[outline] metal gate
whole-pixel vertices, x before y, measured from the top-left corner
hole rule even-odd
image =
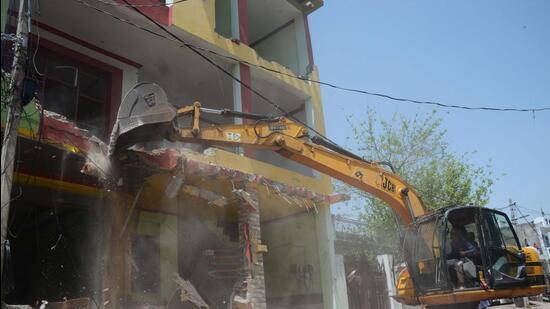
[[[348,299],[349,309],[390,309],[388,292],[386,286],[386,278],[383,270],[378,264],[371,263],[364,257],[354,261],[346,261],[345,267],[347,278]]]

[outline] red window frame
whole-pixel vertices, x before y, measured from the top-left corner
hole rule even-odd
[[[108,137],[116,119],[117,114],[121,99],[122,83],[122,70],[118,68],[66,47],[46,39],[40,37],[39,49],[44,49],[61,57],[66,57],[72,61],[97,70],[104,72],[110,76],[110,83],[107,95],[107,100],[105,108],[105,115],[106,119],[105,123],[104,134],[99,138],[104,138]]]

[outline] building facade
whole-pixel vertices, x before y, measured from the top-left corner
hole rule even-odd
[[[535,218],[534,220],[516,224],[515,227],[518,238],[523,246],[530,246],[535,248],[539,251],[541,260],[542,260],[548,280],[550,280],[550,218],[542,212],[541,216]]]
[[[259,114],[292,116],[323,133],[324,123],[319,86],[304,79],[318,79],[309,35],[308,16],[322,6],[322,1],[220,0],[189,0],[185,1],[129,0],[111,1],[60,0],[56,1],[29,1],[31,25],[26,61],[26,80],[35,87],[36,97],[25,106],[20,125],[8,231],[9,260],[6,265],[5,300],[13,305],[81,299],[93,307],[110,308],[174,307],[182,298],[198,307],[205,304],[213,308],[338,308],[335,281],[337,275],[333,241],[334,237],[329,206],[343,197],[332,195],[330,178],[268,151],[193,146],[189,145],[145,142],[117,159],[117,182],[108,189],[100,176],[114,168],[104,155],[120,104],[127,92],[140,82],[154,82],[164,89],[171,104],[181,107],[199,101],[204,107],[235,110]],[[18,1],[2,0],[2,33],[15,33]],[[10,72],[12,43],[2,38],[3,89],[5,73]],[[240,121],[208,115],[206,121],[215,125]],[[183,184],[174,193],[165,194],[173,179],[181,176]],[[5,124],[7,102],[2,92],[2,129]],[[195,296],[178,298],[179,294]]]

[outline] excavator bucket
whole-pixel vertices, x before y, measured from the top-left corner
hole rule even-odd
[[[176,116],[176,109],[168,101],[166,93],[159,85],[149,82],[141,82],[132,88],[125,96],[119,108],[117,118],[111,134],[109,146],[109,155],[113,155],[118,150],[142,142],[153,140],[160,140],[168,134],[173,128],[173,121]]]

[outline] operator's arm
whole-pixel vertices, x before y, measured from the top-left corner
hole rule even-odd
[[[460,256],[463,257],[471,257],[475,256],[478,252],[478,249],[475,245],[468,241],[465,241],[464,243],[464,247],[463,249],[459,251]]]

